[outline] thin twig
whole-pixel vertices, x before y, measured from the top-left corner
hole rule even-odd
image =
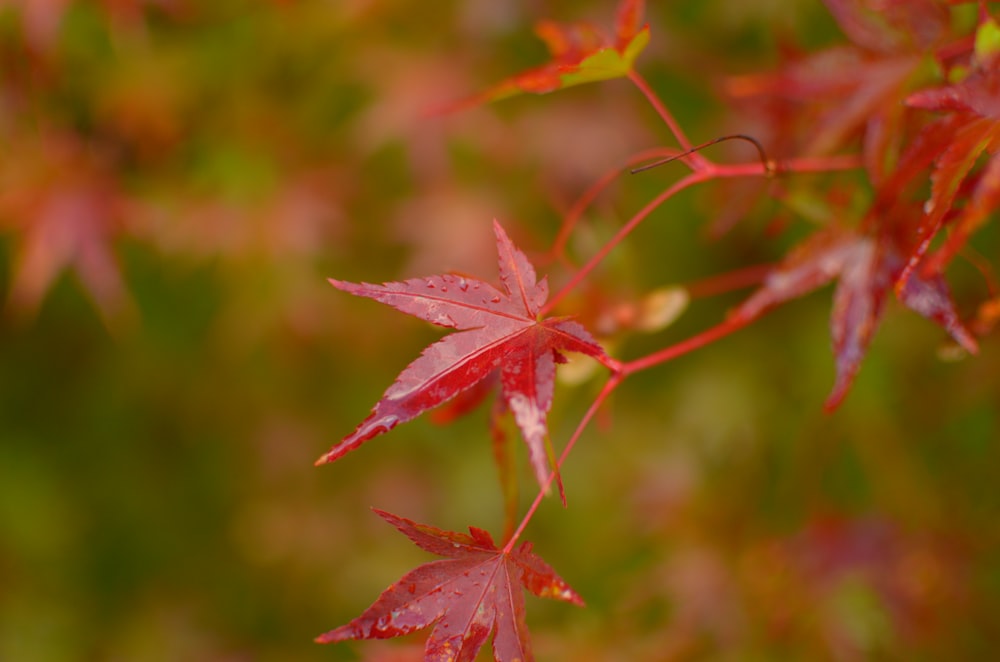
[[[631,170],[630,174],[635,174],[649,170],[683,158],[710,146],[729,140],[743,140],[749,142],[755,146],[758,152],[765,176],[772,176],[775,170],[774,163],[767,157],[766,152],[760,142],[754,137],[744,134],[731,134],[716,138],[696,146],[692,147],[685,151],[680,153]]]

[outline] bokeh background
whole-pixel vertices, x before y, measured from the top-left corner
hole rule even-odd
[[[403,641],[319,646],[311,638],[351,619],[405,571],[429,558],[368,511],[373,506],[456,531],[470,524],[500,532],[503,509],[487,433],[488,406],[444,427],[419,418],[325,468],[311,463],[362,419],[397,372],[439,334],[420,322],[329,288],[326,277],[375,282],[452,270],[495,279],[491,221],[496,216],[540,264],[568,204],[593,180],[635,150],[669,143],[669,134],[624,80],[516,100],[441,118],[423,112],[545,59],[529,28],[538,17],[612,19],[609,1],[221,0],[2,0],[0,9],[0,660],[15,662],[420,660],[421,634]],[[569,509],[547,502],[526,535],[588,602],[585,610],[528,598],[537,655],[546,660],[986,660],[1000,644],[1000,344],[986,336],[979,358],[957,358],[937,327],[892,305],[849,399],[833,416],[820,412],[833,375],[828,336],[829,289],[789,305],[738,335],[626,382],[566,465]],[[613,254],[578,304],[624,358],[682,339],[717,321],[742,293],[695,301],[674,325],[650,334],[615,332],[647,292],[779,258],[796,236],[796,220],[785,234],[769,233],[778,205],[763,199],[720,239],[707,230],[730,213],[724,188],[712,184],[673,200]],[[842,39],[818,0],[678,0],[649,7],[654,37],[639,66],[696,141],[745,126],[719,95],[725,76],[772,68],[788,43],[815,49]],[[626,180],[600,199],[574,238],[573,251],[584,256],[681,171],[679,164]],[[550,424],[557,447],[567,438],[600,383],[579,378],[560,384]],[[986,293],[976,270],[958,262],[956,297],[969,315]],[[984,255],[996,256],[996,230],[976,238]],[[523,500],[533,495],[522,456]]]

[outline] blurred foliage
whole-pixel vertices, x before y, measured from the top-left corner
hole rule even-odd
[[[389,310],[335,293],[324,277],[376,281],[454,270],[495,278],[490,219],[502,218],[520,245],[542,251],[557,233],[559,214],[584,187],[630,152],[668,139],[638,96],[622,81],[431,119],[421,112],[539,61],[542,51],[528,30],[536,17],[608,17],[611,3],[376,0],[2,0],[0,6],[0,277],[5,295],[0,338],[0,661],[419,659],[420,643],[320,647],[311,638],[350,619],[405,570],[427,559],[366,510],[371,505],[448,529],[500,526],[503,511],[482,410],[444,428],[419,420],[333,465],[314,470],[312,461],[351,429],[434,332]],[[627,382],[564,469],[570,508],[547,503],[528,531],[538,550],[589,602],[585,611],[530,600],[529,619],[542,660],[986,660],[1000,642],[1000,400],[998,340],[985,337],[981,357],[939,361],[940,331],[914,315],[890,315],[846,404],[832,417],[819,411],[831,379],[827,293],[792,303],[743,333]],[[701,140],[740,124],[717,98],[711,80],[774,65],[774,34],[811,46],[838,38],[820,4],[806,0],[755,2],[681,0],[652,4],[653,43],[639,63],[691,135]],[[708,240],[706,229],[722,211],[716,188],[682,196],[660,211],[610,258],[588,300],[622,298],[778,257],[791,240],[765,236],[773,204],[762,203],[723,240]],[[668,168],[623,182],[602,198],[575,238],[575,251],[590,252],[673,175]],[[695,303],[676,325],[649,338],[621,339],[617,351],[632,356],[705,327],[738,300],[732,295]],[[590,382],[562,389],[550,422],[557,445],[570,433],[596,387]],[[985,295],[972,270],[957,264],[958,296],[969,307]],[[980,238],[996,254],[995,230]]]

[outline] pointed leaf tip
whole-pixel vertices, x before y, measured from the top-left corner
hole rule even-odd
[[[623,51],[636,35],[644,29],[648,30],[648,25],[642,25],[645,12],[645,0],[622,0],[617,8],[615,21],[616,37],[616,46]]]
[[[978,342],[962,322],[944,277],[939,274],[925,276],[918,265],[904,280],[897,283],[896,290],[897,297],[907,307],[942,327],[958,345],[971,354],[978,354]]]

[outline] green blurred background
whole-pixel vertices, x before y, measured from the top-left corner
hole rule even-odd
[[[438,332],[395,312],[332,290],[324,278],[380,281],[453,270],[495,280],[494,217],[536,258],[553,241],[562,211],[590,182],[635,150],[670,142],[636,91],[620,80],[434,119],[422,112],[545,59],[529,27],[538,17],[611,19],[611,2],[418,2],[414,0],[103,0],[8,0],[0,3],[0,279],[5,299],[0,335],[0,655],[4,662],[398,660],[420,659],[422,634],[402,642],[319,646],[311,638],[358,615],[387,585],[427,557],[368,511],[371,505],[448,529],[502,528],[502,503],[487,433],[488,406],[444,428],[419,418],[328,467],[311,463],[362,419],[392,379]],[[832,382],[827,291],[790,304],[739,335],[626,382],[565,467],[569,510],[547,502],[526,535],[588,602],[586,610],[528,599],[537,655],[549,660],[987,660],[1000,644],[1000,459],[998,341],[985,337],[979,358],[951,361],[938,328],[892,305],[848,402],[830,417],[820,407]],[[816,48],[841,39],[819,1],[678,0],[649,8],[654,38],[639,65],[696,141],[742,125],[716,96],[722,76],[773,67],[779,38]],[[721,214],[719,187],[711,185],[672,201],[622,246],[595,277],[589,301],[629,302],[656,288],[779,258],[795,237],[766,237],[774,203],[762,203],[720,241],[704,230]],[[599,201],[573,242],[586,255],[680,172],[679,165],[627,180]],[[660,333],[612,338],[619,355],[636,356],[712,325],[741,295],[696,301],[678,323]],[[560,384],[550,424],[557,447],[568,437],[600,383]],[[985,295],[973,269],[958,265],[956,293],[966,313]],[[995,229],[978,238],[988,256],[996,253]],[[525,469],[523,499],[533,496]]]

